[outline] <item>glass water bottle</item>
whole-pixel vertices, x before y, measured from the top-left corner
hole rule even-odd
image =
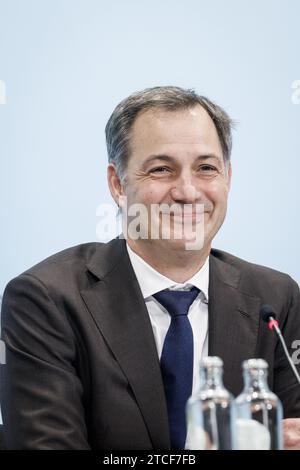
[[[196,394],[189,399],[187,405],[187,423],[188,431],[186,448],[196,450],[228,450],[235,448],[234,422],[235,418],[233,397],[224,387],[222,379],[223,373],[223,361],[218,357],[205,357],[200,364],[200,386]]]
[[[282,449],[283,444],[282,431],[282,406],[280,401],[276,395],[270,391],[267,381],[268,369],[268,365],[266,361],[262,359],[251,359],[243,362],[244,386],[243,392],[237,397],[235,401],[237,416],[237,444],[239,449],[244,450],[277,450]]]

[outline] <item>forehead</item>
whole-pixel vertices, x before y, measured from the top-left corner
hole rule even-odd
[[[216,128],[211,118],[205,109],[201,105],[197,105],[191,108],[177,110],[151,109],[141,112],[137,117],[132,127],[130,143],[132,155],[137,151],[141,154],[158,150],[159,147],[165,147],[166,150],[174,148],[188,148],[197,147],[197,151],[206,150],[216,153],[222,153],[221,147]]]

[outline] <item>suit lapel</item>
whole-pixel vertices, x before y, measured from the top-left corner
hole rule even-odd
[[[209,306],[209,355],[215,355],[221,357],[224,362],[224,382],[226,387],[235,395],[239,394],[243,386],[242,369],[242,361],[255,356],[255,352],[258,332],[260,299],[240,290],[240,283],[242,272],[234,266],[223,261],[216,251],[213,249],[210,258]]]
[[[84,300],[98,328],[108,344],[112,352],[126,376],[134,394],[148,430],[150,437],[155,448],[166,449],[170,446],[167,411],[159,361],[149,316],[136,278],[130,263],[124,240],[115,240],[103,248],[103,254],[92,261],[88,267],[89,271],[96,275],[100,280],[81,293]]]

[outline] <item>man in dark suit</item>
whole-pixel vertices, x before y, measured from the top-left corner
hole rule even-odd
[[[282,401],[285,415],[285,441],[287,448],[299,445],[300,390],[277,341],[261,323],[258,313],[261,305],[268,303],[274,307],[289,348],[300,335],[300,307],[298,286],[289,276],[239,259],[229,254],[211,248],[211,244],[225,217],[231,174],[230,156],[231,144],[230,119],[222,109],[194,92],[173,87],[158,87],[133,94],[118,105],[107,124],[106,131],[109,158],[108,181],[111,193],[123,214],[125,239],[118,238],[106,244],[90,243],[66,250],[51,257],[11,281],[5,291],[2,313],[2,336],[6,344],[6,364],[2,377],[2,406],[6,443],[9,448],[44,449],[155,449],[184,448],[188,431],[183,421],[186,398],[197,388],[197,363],[206,354],[219,356],[224,360],[225,385],[235,395],[242,390],[241,361],[254,357],[265,358],[269,365],[269,384]],[[168,218],[163,217],[171,205],[174,209]],[[137,206],[140,210],[138,224],[135,216]],[[177,314],[178,304],[182,312]]]

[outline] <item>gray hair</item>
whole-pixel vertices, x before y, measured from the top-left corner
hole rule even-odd
[[[117,105],[107,123],[105,130],[109,164],[112,163],[116,166],[117,175],[122,179],[124,178],[130,154],[130,142],[132,126],[138,114],[142,111],[155,108],[164,109],[170,111],[176,111],[182,109],[189,109],[199,104],[205,109],[213,121],[215,125],[223,152],[224,164],[229,165],[232,146],[232,136],[231,131],[233,122],[229,116],[222,108],[203,96],[199,95],[192,89],[185,89],[173,86],[163,86],[144,89],[132,94]]]

